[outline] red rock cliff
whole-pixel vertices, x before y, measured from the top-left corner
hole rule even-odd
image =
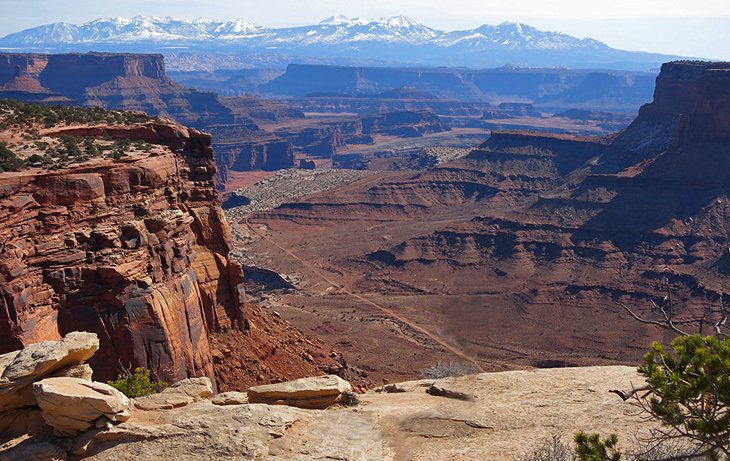
[[[59,338],[67,332],[78,330],[97,332],[102,346],[91,362],[97,381],[114,377],[120,366],[147,366],[166,382],[201,375],[215,378],[208,333],[245,327],[241,265],[228,259],[229,231],[213,187],[214,165],[210,136],[178,125],[149,123],[135,126],[65,129],[64,134],[139,139],[161,146],[156,153],[72,167],[56,172],[0,173],[0,353],[42,340]]]

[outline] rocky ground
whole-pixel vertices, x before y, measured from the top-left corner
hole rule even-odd
[[[315,170],[288,169],[279,171],[272,177],[256,183],[250,186],[236,190],[234,194],[249,198],[252,203],[227,210],[226,216],[230,221],[234,222],[249,214],[254,212],[270,210],[288,201],[307,195],[332,189],[372,174],[374,172],[335,169]]]
[[[232,256],[243,261],[248,261],[248,256],[242,247],[250,240],[250,236],[239,226],[235,225],[251,213],[271,210],[284,203],[292,201],[304,196],[333,189],[355,181],[361,178],[373,175],[375,172],[369,171],[334,169],[312,170],[288,169],[279,171],[272,177],[243,188],[235,190],[232,194],[251,200],[248,204],[231,208],[224,210],[227,219],[232,225],[236,248],[232,252]]]
[[[286,406],[247,403],[241,394],[228,394],[203,400],[180,408],[132,412],[130,420],[94,435],[83,458],[94,460],[150,459],[161,460],[323,460],[510,460],[532,449],[544,439],[559,435],[567,441],[579,430],[618,434],[624,447],[635,446],[635,437],[646,435],[649,428],[636,413],[635,407],[608,392],[614,388],[629,388],[640,381],[634,369],[627,367],[589,367],[505,372],[401,383],[386,392],[376,389],[359,396],[360,404],[353,407],[334,406],[327,410],[307,410]],[[30,449],[30,441],[0,456],[3,461]],[[432,386],[463,399],[432,395],[425,391]]]

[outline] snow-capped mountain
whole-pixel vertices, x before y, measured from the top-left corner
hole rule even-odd
[[[275,36],[271,38],[274,43],[298,44],[302,45],[323,44],[336,44],[356,42],[377,42],[419,44],[425,44],[440,36],[442,32],[430,28],[421,24],[406,16],[399,16],[375,19],[353,18],[338,15],[327,19],[316,25],[300,27],[274,30]]]
[[[453,46],[467,44],[471,47],[480,47],[484,49],[494,48],[543,50],[574,49],[583,49],[606,50],[610,48],[603,43],[589,38],[580,39],[558,32],[545,32],[525,24],[505,22],[497,26],[483,25],[476,29],[465,31],[456,31],[443,34],[437,41],[441,46]]]
[[[0,39],[0,50],[27,51],[128,51],[163,52],[171,47],[243,55],[278,54],[293,62],[305,56],[307,60],[326,59],[330,62],[341,60],[350,63],[359,59],[387,64],[445,65],[474,67],[497,66],[507,64],[530,66],[605,67],[633,69],[647,69],[677,57],[617,50],[591,38],[579,39],[562,33],[542,31],[524,24],[506,22],[496,26],[486,25],[471,30],[443,31],[428,27],[406,16],[387,17],[376,19],[354,18],[338,15],[313,25],[287,28],[269,28],[240,20],[222,21],[200,18],[194,20],[140,16],[132,18],[105,18],[82,24],[55,23],[17,32]]]
[[[138,16],[130,19],[120,17],[99,19],[86,23],[77,25],[64,23],[56,23],[42,26],[11,34],[0,40],[4,44],[49,46],[55,44],[71,45],[155,41],[167,42],[212,41],[219,39],[242,38],[262,35],[267,29],[240,20],[230,21],[217,21],[205,18],[191,20],[168,17],[162,18]]]

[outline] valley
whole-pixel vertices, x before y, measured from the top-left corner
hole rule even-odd
[[[697,85],[721,85],[723,67],[679,62],[663,66],[652,103],[642,107],[636,120],[627,107],[638,107],[648,74],[506,69],[468,73],[292,65],[284,73],[258,74],[260,89],[279,88],[276,100],[253,95],[225,97],[184,87],[167,77],[163,56],[94,54],[51,56],[10,54],[0,95],[24,100],[143,110],[159,118],[186,121],[212,134],[211,146],[216,165],[214,181],[232,230],[231,256],[244,266],[244,284],[259,306],[284,318],[308,336],[330,344],[343,354],[355,375],[369,383],[413,378],[436,362],[464,362],[483,370],[636,363],[648,339],[660,333],[626,316],[618,302],[640,309],[664,294],[666,278],[676,298],[692,313],[712,305],[722,294],[722,273],[710,268],[724,261],[713,245],[694,243],[689,235],[723,209],[723,182],[706,189],[662,189],[669,179],[653,169],[685,148],[704,149],[679,131],[694,123],[685,118],[707,102]],[[515,99],[445,98],[448,79],[458,75],[472,82],[489,81],[494,89],[523,75]],[[90,66],[109,63],[109,74],[68,89],[56,80],[60,68],[80,62]],[[684,216],[682,224],[641,212],[663,194],[673,194],[662,214]],[[332,94],[316,94],[316,89],[301,86],[314,77],[327,80]],[[719,201],[711,211],[700,206],[711,196]],[[706,228],[715,243],[723,238],[715,228]]]
[[[599,363],[637,363],[649,338],[669,338],[660,331],[635,321],[618,304],[626,304],[639,311],[648,311],[651,301],[661,302],[668,286],[683,317],[711,308],[724,294],[725,234],[723,224],[728,191],[723,178],[689,163],[695,154],[704,156],[716,167],[726,160],[720,153],[726,136],[725,99],[712,99],[713,109],[707,110],[707,92],[725,84],[727,71],[723,64],[666,63],[659,77],[654,102],[643,107],[634,123],[617,135],[602,137],[496,131],[487,141],[464,156],[422,171],[382,172],[327,192],[312,194],[248,216],[237,224],[254,259],[248,263],[274,270],[296,281],[294,290],[267,296],[267,303],[310,335],[331,338],[358,366],[385,380],[414,376],[438,360],[471,360],[490,370],[530,367],[574,366]],[[457,354],[433,338],[443,339]],[[409,322],[424,329],[408,328]]]
[[[331,15],[334,2],[100,2],[23,0],[0,14],[0,461],[149,460],[277,460],[408,461],[413,460],[608,461],[730,460],[730,306],[730,56],[725,48],[730,10],[709,0],[686,5],[519,0],[511,3],[405,1],[338,3],[348,13],[375,17]]]

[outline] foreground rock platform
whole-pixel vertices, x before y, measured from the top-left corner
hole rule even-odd
[[[559,434],[568,440],[579,430],[618,434],[623,443],[632,443],[634,435],[646,433],[650,429],[637,414],[634,406],[609,393],[610,389],[640,385],[641,379],[632,367],[610,366],[501,372],[437,380],[423,380],[397,384],[401,392],[394,393],[371,391],[360,396],[361,404],[356,407],[333,407],[324,411],[263,404],[216,405],[209,399],[171,410],[133,411],[129,421],[105,430],[89,431],[73,441],[74,459],[105,460],[268,460],[299,460],[332,459],[358,461],[365,460],[477,460],[506,461],[530,450],[544,438]],[[19,453],[54,449],[53,440],[38,440],[32,445],[29,440],[0,453],[0,461],[23,458]],[[426,391],[433,383],[441,390],[473,396],[472,401],[429,395]]]

